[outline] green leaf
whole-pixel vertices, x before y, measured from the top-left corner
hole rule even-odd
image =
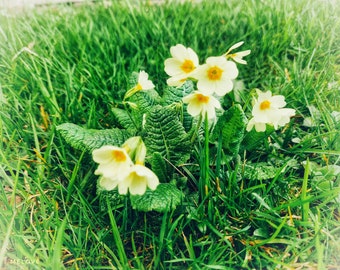
[[[148,89],[150,90],[143,90],[139,91],[134,94],[129,98],[128,97],[128,101],[134,103],[137,107],[138,108],[132,111],[133,112],[137,112],[135,113],[139,114],[137,118],[139,118],[146,112],[154,105],[159,103],[160,99],[160,97],[157,91],[153,89]],[[139,73],[137,72],[132,72],[132,73],[129,79],[129,83],[131,88],[136,86],[138,82]]]
[[[130,99],[129,97],[129,102],[136,103],[134,104],[138,107],[132,110],[133,113],[138,113],[140,117],[141,116],[145,113],[149,111],[153,106],[158,104],[160,100],[160,98],[158,94],[155,90],[141,90],[133,95]]]
[[[160,183],[155,191],[148,190],[142,195],[137,195],[131,196],[131,203],[133,208],[140,211],[150,211],[165,212],[176,208],[177,205],[180,204],[184,195],[177,187],[171,184],[165,183]]]
[[[119,124],[125,129],[126,129],[132,133],[132,134],[136,132],[136,126],[134,122],[131,117],[127,111],[119,108],[112,108],[112,111]]]
[[[182,122],[184,127],[186,131],[187,132],[188,132],[192,129],[193,123],[193,119],[194,119],[187,111],[187,104],[184,104],[182,110]]]
[[[123,203],[125,196],[118,193],[118,188],[108,191],[104,189],[99,185],[99,181],[97,181],[97,193],[99,200],[99,208],[101,212],[107,212],[108,210],[108,206],[107,202],[110,202],[110,206],[113,208],[117,208],[118,205]]]
[[[187,105],[182,103],[182,98],[186,96],[194,91],[194,85],[192,81],[186,81],[182,86],[178,87],[167,87],[164,91],[164,93],[161,99],[161,104],[165,106],[178,104],[180,106],[175,106],[179,111],[180,109],[179,113],[181,116],[181,120],[186,131],[190,130],[192,126],[193,120],[192,116],[187,113]]]
[[[124,141],[128,139],[130,135],[126,130],[122,130],[117,128],[111,129],[102,130],[86,129],[74,124],[70,123],[65,123],[58,126],[57,125],[57,129],[66,141],[68,143],[73,147],[80,150],[84,150],[91,151],[104,145],[114,145],[118,146],[124,143]]]
[[[325,191],[330,190],[334,187],[334,183],[337,183],[340,178],[340,166],[336,165],[328,165],[324,167],[321,167],[316,164],[317,165],[311,166],[312,177],[311,179],[313,184],[319,189]],[[315,163],[310,162],[311,164]]]
[[[227,154],[234,156],[238,154],[243,137],[247,121],[244,113],[240,105],[236,104],[226,111],[219,118],[214,129],[212,136],[212,140],[218,140],[221,136],[222,140],[222,146],[227,152]]]
[[[168,171],[166,162],[159,152],[155,152],[152,154],[151,163],[152,171],[157,175],[161,182],[167,182],[164,180],[168,179],[170,173]]]
[[[241,145],[242,150],[246,150],[249,151],[253,150],[266,139],[270,136],[270,134],[274,132],[274,127],[270,125],[267,125],[266,127],[266,131],[264,132],[258,132],[254,129],[253,129],[249,132],[246,133],[242,142],[242,147]]]
[[[187,161],[190,156],[191,148],[190,140],[186,133],[182,124],[179,119],[175,110],[169,107],[163,107],[159,105],[153,107],[146,116],[146,121],[144,127],[144,134],[143,139],[148,150],[148,153],[158,152],[165,159],[175,165],[181,164]]]
[[[154,90],[147,90],[145,91],[141,91],[134,94],[128,101],[135,105],[130,107],[132,108],[131,109],[129,113],[134,125],[135,126],[137,130],[141,130],[145,115],[151,108],[159,103],[159,97],[158,93]]]
[[[194,86],[192,81],[186,81],[182,86],[178,87],[167,87],[164,91],[163,98],[162,96],[161,103],[163,105],[169,105],[174,103],[181,102],[182,98],[186,96],[194,91]]]
[[[134,71],[134,73],[133,71],[129,77],[129,88],[131,88],[135,86],[135,84],[136,86],[138,82],[139,72]]]
[[[273,179],[276,175],[278,168],[263,162],[258,162],[260,163],[252,164],[246,164],[244,167],[244,177],[250,180],[262,180]]]

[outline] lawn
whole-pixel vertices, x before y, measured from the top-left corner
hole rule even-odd
[[[82,5],[62,5],[43,7],[17,13],[1,11],[0,16],[0,127],[2,146],[0,150],[0,268],[5,269],[294,269],[340,269],[340,45],[340,6],[333,1],[319,0],[284,1],[206,1],[182,4],[169,1],[161,5],[113,0],[112,4],[99,2]],[[147,166],[156,165],[160,182],[168,181],[181,195],[180,200],[166,208],[144,209],[143,203],[113,191],[101,190],[98,186],[97,166],[85,142],[88,131],[112,129],[120,131],[124,129],[122,98],[133,82],[132,73],[145,70],[155,85],[155,94],[160,96],[167,106],[167,97],[179,90],[167,86],[168,76],[164,70],[164,60],[171,57],[169,47],[179,44],[192,48],[198,55],[202,64],[207,57],[221,55],[238,41],[245,41],[240,50],[252,50],[245,58],[247,65],[238,65],[239,74],[233,90],[221,99],[222,109],[239,108],[248,120],[251,116],[251,101],[257,89],[286,97],[287,107],[297,110],[289,123],[269,133],[243,132],[233,131],[238,137],[237,150],[215,134],[207,141],[208,123],[198,121],[195,132],[187,131],[195,145],[184,154],[189,157],[182,163],[180,141],[168,156],[177,158],[176,164],[153,152],[147,132],[154,127],[168,124],[162,117],[147,121],[135,133],[144,138],[148,149]],[[201,179],[205,180],[211,192],[202,194]],[[183,109],[183,103],[177,102],[174,107]],[[165,109],[153,108],[154,115]],[[188,118],[182,117],[184,128]]]

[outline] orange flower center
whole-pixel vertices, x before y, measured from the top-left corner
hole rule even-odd
[[[112,155],[114,160],[118,162],[125,162],[126,160],[126,156],[124,152],[119,150],[113,150]]]
[[[198,93],[197,92],[196,97],[198,102],[201,103],[208,103],[210,98],[208,97],[210,96],[206,96],[202,94]]]
[[[194,65],[193,61],[186,59],[181,66],[181,68],[185,73],[189,73],[195,69],[195,65]]]
[[[214,67],[209,68],[207,72],[207,75],[210,80],[220,80],[220,79],[222,76],[223,70],[220,68],[216,66],[212,66]]]
[[[271,102],[267,100],[266,100],[262,102],[261,101],[260,108],[261,110],[265,110],[270,108]]]

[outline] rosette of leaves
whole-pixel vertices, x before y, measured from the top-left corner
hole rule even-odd
[[[64,139],[73,147],[90,153],[95,149],[105,145],[111,145],[120,146],[129,138],[133,136],[141,136],[147,148],[147,163],[158,177],[161,183],[155,191],[148,190],[144,195],[138,196],[130,196],[132,207],[137,210],[144,211],[149,211],[153,210],[161,212],[167,211],[177,206],[182,201],[183,193],[173,184],[169,184],[173,179],[174,171],[176,167],[184,163],[190,158],[191,150],[191,144],[184,125],[185,120],[183,116],[183,110],[178,110],[182,97],[193,90],[192,84],[184,84],[182,88],[168,88],[164,90],[164,94],[162,99],[155,90],[142,91],[138,92],[128,100],[128,106],[122,107],[114,107],[112,111],[117,121],[117,125],[110,129],[99,130],[91,129],[86,129],[71,123],[65,123],[58,126],[57,129]],[[102,192],[98,189],[99,194]]]

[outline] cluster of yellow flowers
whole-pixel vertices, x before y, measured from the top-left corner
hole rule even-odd
[[[215,109],[221,107],[220,102],[212,95],[223,96],[232,90],[233,86],[233,81],[238,75],[238,70],[236,64],[232,61],[226,59],[231,58],[240,63],[246,63],[242,58],[250,53],[250,50],[245,51],[233,54],[229,54],[230,51],[242,45],[244,43],[240,42],[231,47],[225,55],[207,58],[205,64],[199,65],[198,55],[190,48],[186,48],[181,44],[171,47],[170,51],[172,58],[165,60],[165,71],[170,77],[167,81],[168,85],[173,86],[180,86],[188,79],[192,79],[197,80],[197,91],[183,98],[183,102],[188,104],[187,110],[192,116],[203,115],[207,114],[208,118],[211,119],[216,118]]]
[[[244,42],[239,42],[229,48],[227,52],[221,56],[207,58],[205,64],[199,65],[198,55],[190,48],[186,48],[181,44],[171,47],[170,51],[172,58],[165,60],[165,71],[170,77],[167,81],[168,85],[173,86],[181,86],[186,80],[191,79],[197,81],[197,91],[183,98],[183,102],[188,104],[187,109],[189,114],[195,117],[199,115],[205,116],[206,114],[209,119],[213,119],[217,116],[215,110],[221,108],[220,102],[214,95],[221,97],[233,90],[233,80],[237,78],[238,74],[238,70],[235,62],[241,64],[247,64],[243,57],[248,55],[252,52],[249,50],[233,53],[230,52],[244,44]],[[288,123],[291,116],[295,115],[295,110],[291,109],[283,108],[286,104],[282,95],[273,96],[269,90],[265,93],[257,90],[258,99],[254,99],[254,106],[252,112],[252,118],[249,122],[247,129],[249,132],[254,126],[257,132],[265,131],[266,124],[273,125],[275,129]],[[232,59],[233,61],[227,60]]]
[[[206,116],[210,119],[216,119],[216,110],[221,108],[219,98],[233,90],[233,82],[237,77],[239,72],[235,63],[244,64],[248,63],[242,58],[248,55],[252,52],[249,50],[233,53],[231,51],[241,46],[244,42],[239,42],[234,45],[224,54],[220,56],[208,57],[204,65],[199,65],[199,59],[196,53],[191,49],[179,44],[170,48],[171,58],[165,60],[165,71],[170,77],[167,81],[168,86],[180,87],[187,80],[194,80],[196,83],[197,90],[181,99],[184,103],[188,104],[187,109],[188,113],[194,117],[199,116],[205,117]],[[106,190],[112,190],[117,187],[120,194],[126,194],[129,192],[133,195],[140,195],[144,194],[147,187],[154,191],[159,183],[158,177],[148,168],[144,166],[146,151],[144,143],[140,137],[132,137],[125,142],[121,147],[106,145],[93,151],[93,160],[100,165],[94,173],[100,176],[99,185]],[[254,127],[257,132],[265,131],[267,124],[273,125],[275,129],[288,123],[290,119],[295,113],[294,109],[283,108],[286,104],[284,96],[280,95],[272,96],[271,91],[263,92],[257,90],[257,97],[253,102],[252,116],[246,128],[248,132]],[[124,98],[124,102],[138,91],[154,89],[155,85],[149,80],[148,75],[145,71],[139,71],[138,80],[135,86],[126,92]]]
[[[100,164],[94,174],[100,175],[99,185],[106,190],[112,190],[117,187],[120,194],[127,194],[129,190],[132,195],[141,195],[145,193],[147,187],[154,191],[159,183],[158,177],[148,168],[144,166],[144,164],[146,153],[146,147],[140,136],[136,136],[128,139],[121,147],[105,145],[98,149],[96,149],[92,152],[93,160]]]

